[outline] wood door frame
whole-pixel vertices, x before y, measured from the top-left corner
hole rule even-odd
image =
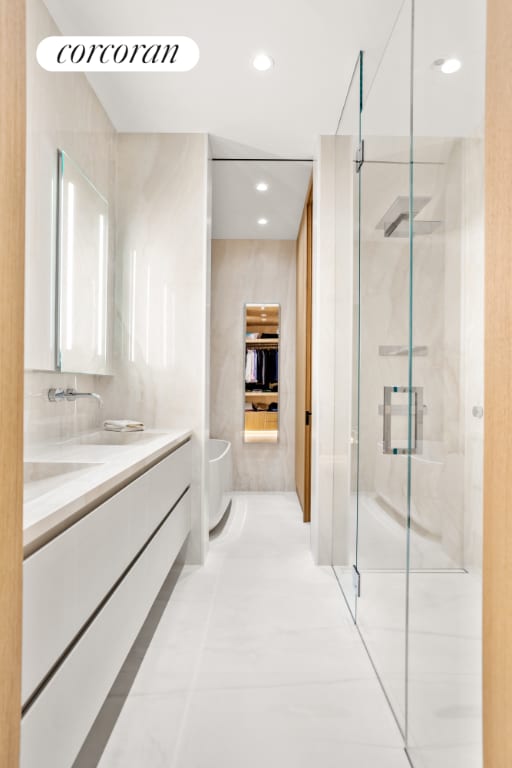
[[[0,397],[2,405],[2,429],[0,437],[0,615],[2,624],[0,639],[0,765],[6,768],[16,768],[19,764],[21,705],[21,658],[23,467],[24,275],[26,112],[25,106],[26,76],[25,0],[0,0],[0,294]]]
[[[487,0],[487,45],[485,155],[486,188],[485,215],[485,424],[484,451],[484,552],[483,575],[483,696],[484,768],[509,768],[512,764],[512,420],[512,261],[511,253],[512,225],[512,10],[509,0]]]
[[[311,180],[306,201],[307,243],[307,278],[306,301],[306,380],[305,384],[306,390],[306,410],[312,413],[312,300],[313,294],[312,290],[313,268],[313,180]],[[309,425],[305,429],[306,433],[305,444],[305,507],[303,513],[303,521],[308,524],[311,520],[311,432],[312,428],[310,419]]]
[[[303,521],[308,524],[311,519],[311,420],[307,421],[306,414],[312,410],[312,279],[313,178],[311,178],[306,196],[297,238],[296,330],[296,372],[295,441],[295,484],[298,496],[303,512]]]

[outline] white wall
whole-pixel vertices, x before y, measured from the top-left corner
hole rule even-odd
[[[295,412],[296,244],[296,240],[212,240],[212,297],[211,350],[211,437],[228,439],[232,444],[234,471],[234,489],[249,491],[295,491]],[[277,303],[281,305],[279,365],[279,442],[275,444],[244,444],[243,439],[244,409],[244,356],[245,328],[244,303]]]
[[[484,148],[482,139],[467,139],[462,142],[462,188],[463,192],[462,231],[462,314],[463,318],[462,355],[463,374],[462,393],[465,444],[464,487],[465,526],[464,533],[464,566],[471,572],[481,573],[483,549],[483,471],[484,449],[484,419],[473,416],[473,406],[483,406],[484,390],[484,279],[485,254],[484,231]]]
[[[195,516],[188,557],[193,562],[203,561],[207,545],[207,527],[202,518],[205,513],[204,448],[209,418],[208,362],[210,190],[207,135],[117,135],[84,75],[47,73],[36,63],[35,50],[41,38],[60,33],[41,0],[27,0],[28,87],[26,305],[25,452],[28,456],[36,443],[66,439],[79,432],[101,427],[104,418],[140,418],[150,427],[189,427],[193,429],[197,471],[194,480]],[[63,374],[54,371],[55,351],[55,202],[52,191],[57,183],[57,148],[65,150],[109,201],[111,277],[116,293],[113,377]],[[100,410],[95,401],[80,400],[75,403],[50,403],[46,397],[49,387],[68,387],[101,393],[106,405]],[[135,333],[131,336],[131,253],[137,252]],[[121,228],[115,227],[117,210]],[[147,279],[148,269],[151,273],[149,293]]]
[[[116,265],[116,340],[114,362],[115,375],[106,389],[106,411],[110,418],[130,418],[142,420],[148,428],[192,428],[197,471],[194,477],[193,494],[193,525],[189,558],[190,562],[202,562],[207,544],[207,528],[203,523],[205,483],[204,447],[208,434],[208,400],[209,378],[207,341],[209,337],[209,244],[208,240],[209,196],[208,140],[206,134],[119,134],[118,139],[116,202],[117,210]]]
[[[84,75],[68,73],[63,74],[46,72],[36,63],[35,52],[38,42],[46,36],[57,35],[59,31],[41,0],[27,0],[27,151],[26,224],[25,375],[25,442],[27,452],[37,442],[68,437],[80,430],[92,429],[100,424],[103,416],[94,402],[82,401],[75,403],[49,403],[47,397],[48,388],[72,386],[83,391],[102,391],[106,379],[84,375],[34,372],[53,371],[55,365],[55,195],[57,179],[57,149],[66,150],[110,202],[110,249],[113,253],[115,227],[114,202],[116,132]]]
[[[109,215],[112,247],[115,230],[113,208],[115,169],[115,130],[84,75],[69,73],[49,73],[37,64],[35,53],[38,42],[45,37],[60,33],[41,0],[27,0],[27,147],[26,250],[27,267],[26,282],[26,317],[25,368],[40,370],[53,370],[55,366],[55,286],[54,282],[55,236],[55,201],[57,177],[57,148],[66,151],[111,204]]]
[[[318,564],[344,563],[349,497],[352,340],[352,266],[353,254],[352,195],[353,171],[351,138],[324,136],[319,139],[318,157],[314,172],[313,273],[313,326],[312,383],[313,392],[311,542],[313,557]]]

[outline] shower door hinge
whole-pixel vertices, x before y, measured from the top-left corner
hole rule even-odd
[[[355,159],[356,167],[356,173],[359,173],[364,163],[364,138],[360,144],[356,151]]]
[[[353,570],[352,574],[353,578],[353,587],[355,595],[359,598],[361,595],[361,576],[356,565],[353,565]]]

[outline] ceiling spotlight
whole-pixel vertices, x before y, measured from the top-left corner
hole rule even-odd
[[[261,182],[256,185],[256,190],[260,192],[266,192],[268,189],[268,184],[264,182]]]
[[[434,61],[433,66],[438,69],[445,74],[451,74],[455,73],[459,71],[462,65],[461,61],[456,58],[448,58],[446,59],[442,58]]]
[[[263,226],[267,225],[268,221],[266,218],[260,218],[257,223],[261,226]]]
[[[268,71],[274,66],[274,62],[272,58],[264,53],[262,53],[255,56],[252,63],[255,69],[259,71]]]

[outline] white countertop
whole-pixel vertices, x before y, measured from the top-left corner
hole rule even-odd
[[[24,457],[27,481],[25,486],[23,543],[25,556],[30,554],[143,472],[190,437],[191,430],[146,430],[142,432],[118,433],[103,431],[84,434],[63,442],[43,445],[31,448]],[[110,440],[121,444],[100,444]]]

